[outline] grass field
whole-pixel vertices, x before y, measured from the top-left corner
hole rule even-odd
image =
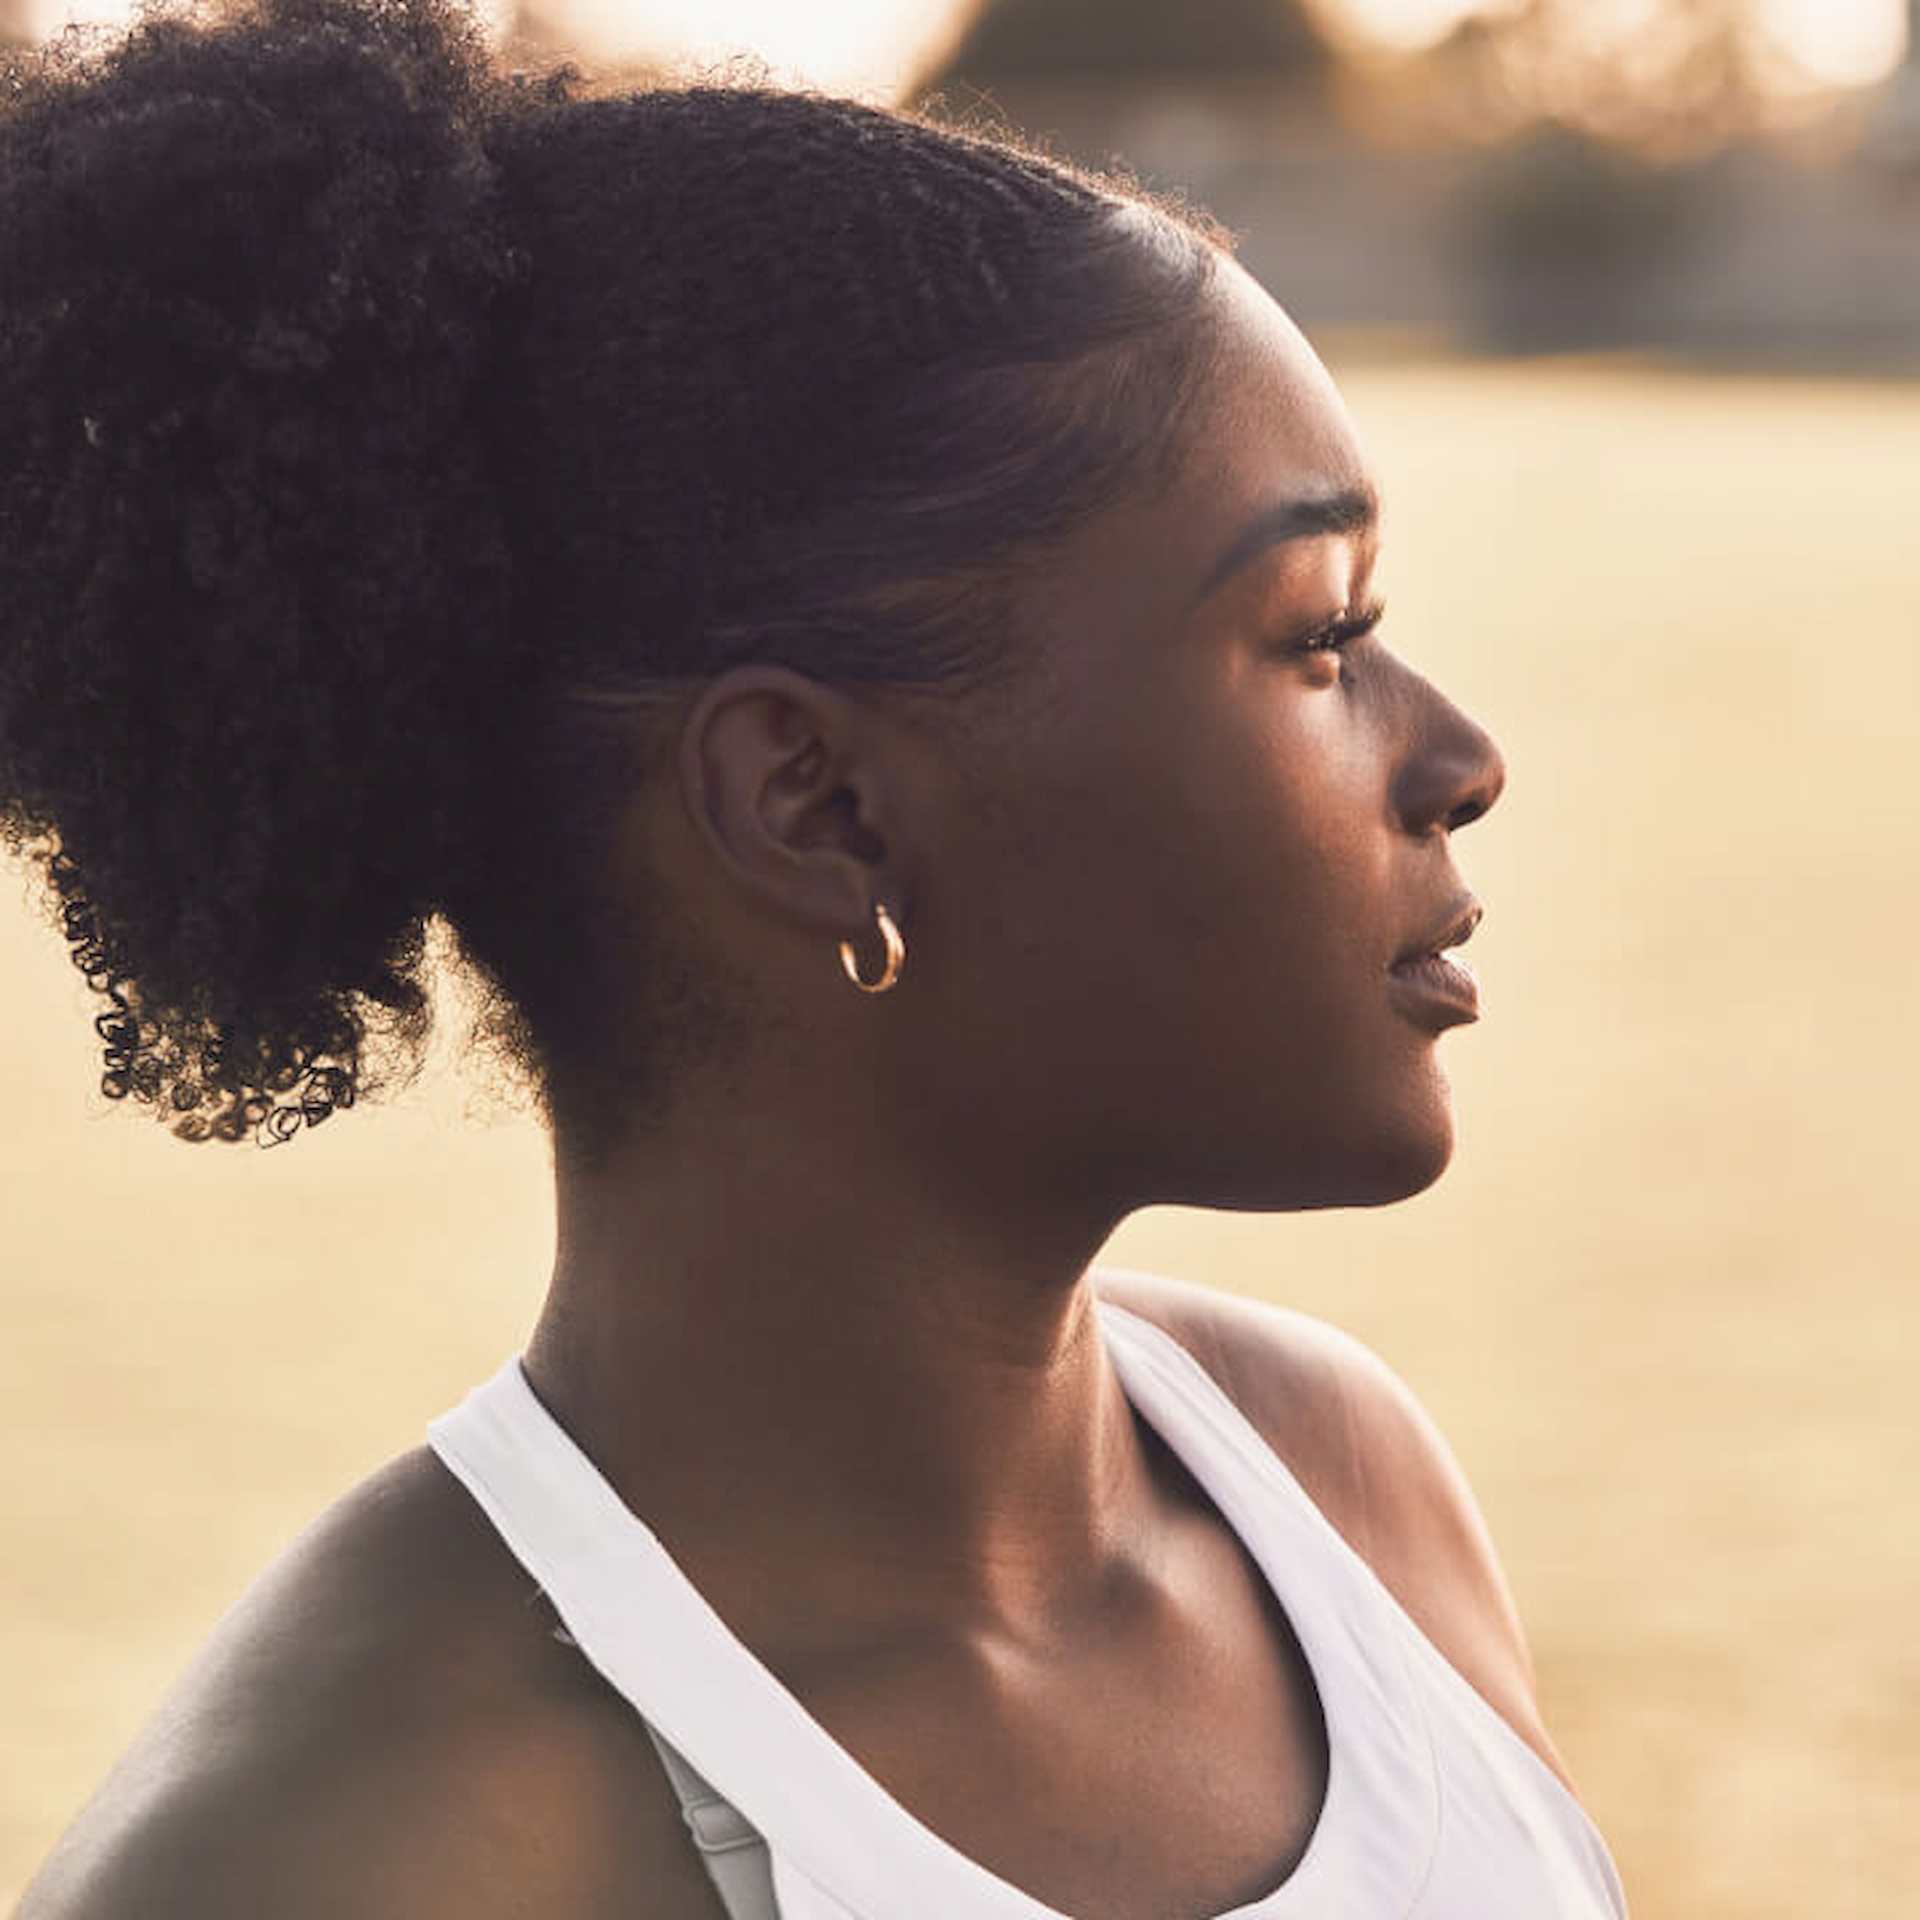
[[[1507,800],[1459,849],[1491,912],[1476,946],[1490,1017],[1447,1042],[1462,1114],[1459,1161],[1434,1193],[1392,1211],[1299,1219],[1156,1212],[1126,1226],[1111,1257],[1302,1305],[1359,1332],[1410,1377],[1461,1452],[1501,1542],[1534,1640],[1549,1719],[1620,1859],[1639,1920],[1909,1920],[1920,1908],[1920,1188],[1909,1130],[1920,1063],[1914,1004],[1920,892],[1920,388],[1732,380],[1566,367],[1357,369],[1346,382],[1388,487],[1392,639],[1494,728],[1512,764]],[[247,1576],[336,1490],[398,1448],[517,1342],[534,1309],[552,1232],[542,1145],[523,1120],[463,1118],[464,1086],[440,1074],[393,1110],[361,1109],[281,1153],[187,1149],[97,1100],[89,999],[58,942],[16,907],[0,895],[0,1196],[7,1250],[0,1329],[0,1906]]]

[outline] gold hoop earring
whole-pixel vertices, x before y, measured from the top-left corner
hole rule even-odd
[[[886,964],[879,978],[870,983],[862,980],[859,973],[857,957],[851,944],[844,940],[839,943],[839,953],[843,970],[855,986],[865,993],[875,994],[889,991],[897,982],[907,954],[904,939],[883,903],[875,902],[874,912],[886,950]]]

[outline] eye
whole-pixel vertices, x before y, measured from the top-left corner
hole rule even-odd
[[[1351,687],[1357,676],[1348,663],[1348,651],[1376,631],[1385,616],[1384,602],[1374,602],[1355,613],[1342,608],[1340,613],[1293,642],[1288,650],[1293,658],[1314,661],[1324,680],[1316,678],[1315,685]]]
[[[1386,609],[1383,602],[1374,602],[1354,614],[1344,610],[1332,620],[1304,636],[1297,644],[1299,651],[1305,653],[1329,652],[1339,655],[1378,629],[1384,618]]]

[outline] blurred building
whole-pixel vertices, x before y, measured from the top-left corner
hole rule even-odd
[[[945,64],[919,88],[953,112],[984,109],[1084,161],[1122,161],[1152,184],[1190,193],[1242,236],[1241,256],[1310,330],[1503,351],[1630,347],[1735,361],[1920,368],[1920,0],[1905,69],[1868,101],[1841,105],[1810,137],[1735,139],[1690,162],[1655,164],[1618,145],[1550,122],[1495,140],[1489,43],[1500,29],[1472,24],[1419,61],[1371,71],[1342,57],[1302,0],[1191,0],[1176,10],[1152,0],[990,0]]]

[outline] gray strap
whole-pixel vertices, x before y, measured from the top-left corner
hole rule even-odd
[[[693,1768],[643,1716],[642,1723],[659,1754],[681,1805],[683,1817],[730,1920],[779,1920],[768,1847],[758,1831]]]

